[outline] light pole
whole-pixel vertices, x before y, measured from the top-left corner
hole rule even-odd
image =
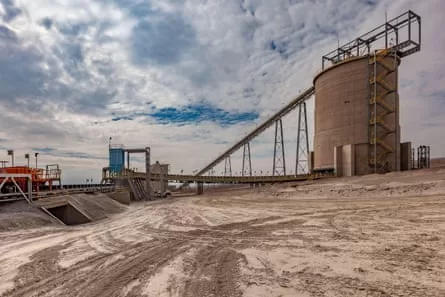
[[[37,152],[33,155],[35,155],[36,163],[36,170],[38,167],[38,157],[39,153]]]
[[[10,157],[11,155],[11,162],[13,168],[14,166],[14,150],[8,150],[7,152]]]
[[[25,159],[27,159],[27,166],[29,169],[30,163],[30,156],[27,152],[27,154],[25,154]]]

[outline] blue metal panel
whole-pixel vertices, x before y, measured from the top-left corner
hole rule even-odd
[[[109,161],[110,173],[119,173],[123,171],[125,163],[125,153],[123,149],[121,148],[110,148],[109,151]]]

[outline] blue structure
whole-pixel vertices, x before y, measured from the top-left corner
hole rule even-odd
[[[123,146],[111,146],[110,144],[109,151],[109,166],[110,174],[118,174],[122,172],[124,170],[125,166],[125,152]]]

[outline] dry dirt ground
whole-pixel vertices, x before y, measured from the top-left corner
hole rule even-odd
[[[199,197],[175,198],[149,203],[131,205],[126,211],[87,225],[68,227],[49,225],[37,228],[16,228],[0,232],[0,296],[77,296],[81,297],[110,296],[324,296],[380,296],[445,296],[445,169],[357,178],[329,180],[312,183],[232,191]]]

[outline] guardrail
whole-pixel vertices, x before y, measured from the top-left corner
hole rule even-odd
[[[274,176],[208,176],[186,175],[170,174],[161,176],[160,174],[155,173],[151,173],[151,180],[156,181],[162,180],[166,181],[177,182],[188,182],[211,183],[241,184],[264,183],[273,183],[284,182],[301,181],[320,178],[325,177],[329,177],[333,174],[325,174],[321,173],[313,174],[296,175]],[[115,178],[132,178],[145,179],[146,177],[145,173],[141,172],[134,172],[130,173],[126,173]]]
[[[40,199],[48,197],[60,196],[72,194],[89,193],[98,193],[96,192],[105,193],[115,191],[115,185],[91,184],[77,184],[73,185],[53,186],[51,191],[45,191],[45,190],[37,192],[36,191],[32,192],[32,200]],[[0,202],[9,202],[21,200],[25,199],[20,192],[15,192],[13,193],[0,193]]]

